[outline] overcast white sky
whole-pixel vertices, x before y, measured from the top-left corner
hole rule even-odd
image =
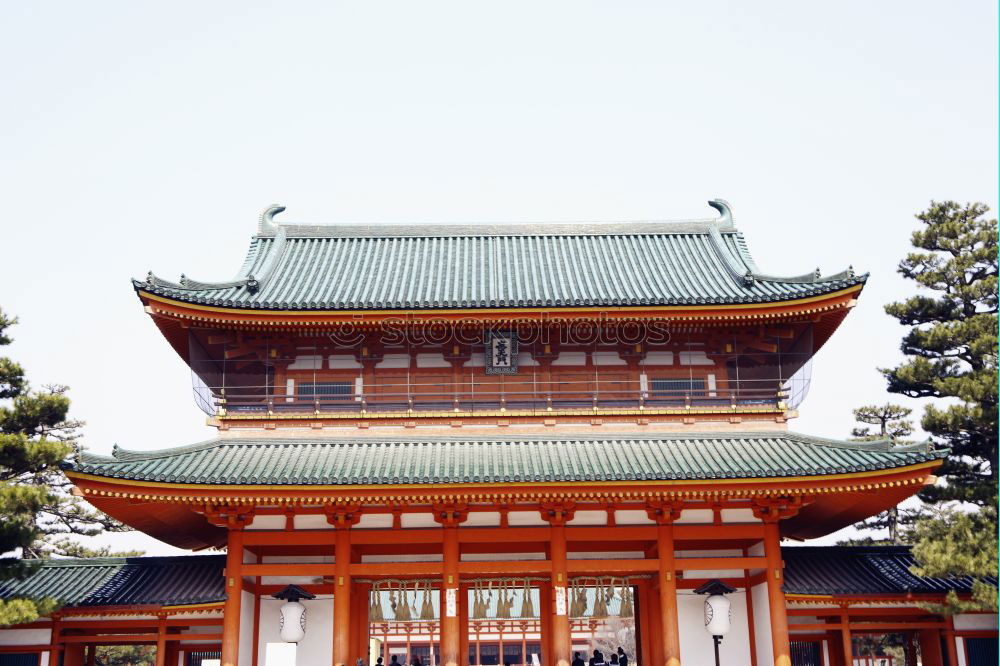
[[[85,2],[3,3],[0,49],[0,187],[4,192],[0,269],[0,306],[22,319],[6,352],[25,365],[34,384],[58,382],[72,386],[73,415],[86,420],[85,443],[95,451],[176,447],[214,436],[191,399],[189,373],[143,313],[128,280],[152,270],[168,278],[224,279],[237,272],[260,210],[274,201],[289,206],[281,220],[308,223],[629,220],[713,217],[707,198],[729,199],[759,265],[769,273],[833,272],[852,265],[873,274],[857,308],[815,361],[813,388],[793,429],[817,435],[844,437],[852,426],[851,407],[888,399],[876,367],[896,364],[902,328],[882,313],[882,305],[911,291],[893,270],[907,250],[913,216],[933,198],[997,202],[997,4],[983,0],[948,2],[480,2]],[[121,545],[140,543],[152,554],[171,549],[131,535]]]

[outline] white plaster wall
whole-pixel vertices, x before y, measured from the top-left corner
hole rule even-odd
[[[711,524],[714,519],[714,512],[710,509],[684,509],[681,513],[680,517],[675,520],[675,524]]]
[[[390,514],[371,514],[365,515],[363,514],[358,523],[353,529],[391,529],[393,522],[393,516]]]
[[[704,596],[696,595],[689,591],[678,592],[677,599],[679,622],[681,657],[681,664],[714,664],[714,647],[712,638],[704,629]],[[726,596],[731,600],[731,630],[724,638],[720,646],[720,661],[724,664],[750,664],[750,648],[745,593],[740,591]]]
[[[241,597],[240,620],[240,636],[238,652],[238,663],[243,664],[250,664],[252,660],[253,636],[254,595],[247,591],[241,591]]]
[[[572,519],[566,523],[569,526],[599,526],[607,524],[607,512],[600,510],[584,510],[577,511]]]
[[[47,628],[39,628],[35,629],[0,629],[0,645],[45,645],[49,644],[51,636],[51,629]]]
[[[655,524],[648,516],[645,510],[615,510],[615,518],[616,524],[623,525],[650,525]]]
[[[474,511],[469,513],[465,522],[460,525],[460,528],[479,527],[495,527],[500,525],[501,521],[501,516],[499,512],[492,512]]]
[[[773,663],[773,649],[771,639],[770,616],[767,588],[766,583],[761,583],[752,588],[753,616],[755,632],[755,642],[758,665],[769,664]]]
[[[51,636],[51,629],[47,628],[39,629],[0,629],[0,646],[29,645],[45,645],[49,644]],[[41,653],[39,662],[40,666],[48,666],[48,653]]]
[[[964,640],[962,637],[956,636],[954,638],[956,645],[956,650],[957,656],[958,666],[967,666],[965,651],[963,642]]]
[[[304,639],[298,646],[295,666],[329,666],[332,662],[333,602],[332,595],[322,595],[314,600],[303,600],[307,610],[307,625]],[[279,631],[279,608],[285,601],[273,599],[262,598],[259,622],[259,640],[258,644],[259,666],[291,666],[287,665],[266,664],[264,658],[267,643],[281,642]],[[252,635],[252,624],[241,627],[241,637],[246,630]],[[249,657],[245,663],[251,663]]]
[[[986,613],[978,614],[959,614],[954,616],[954,621],[955,629],[960,631],[973,630],[997,630],[998,626],[998,615]]]

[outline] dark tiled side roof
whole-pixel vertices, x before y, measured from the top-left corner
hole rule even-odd
[[[767,433],[685,434],[642,437],[631,435],[478,438],[336,439],[225,438],[181,448],[152,452],[128,451],[116,448],[112,457],[83,454],[78,461],[65,464],[68,470],[105,477],[155,482],[243,485],[389,485],[404,484],[699,480],[831,475],[890,469],[940,459],[945,453],[922,446],[893,447],[887,442],[841,442],[786,432]]]
[[[24,597],[33,598],[54,598],[67,606],[172,605],[198,604],[225,600],[223,572],[225,556],[203,556],[108,558],[49,560],[40,561],[30,574],[22,579],[0,580],[0,599]]]
[[[867,276],[848,271],[822,277],[815,273],[787,278],[761,274],[750,256],[743,235],[732,227],[728,212],[718,220],[672,223],[545,225],[491,225],[387,227],[277,225],[270,222],[253,239],[243,267],[235,279],[226,282],[170,281],[151,275],[133,283],[137,290],[189,303],[235,308],[301,311],[349,309],[412,309],[739,304],[784,301],[829,293],[865,282]]]
[[[876,546],[866,547],[844,546],[783,547],[782,552],[785,565],[785,593],[827,595],[905,594],[942,594],[954,589],[958,594],[971,592],[972,579],[967,577],[946,579],[920,577],[911,573],[909,568],[917,563],[908,546]]]

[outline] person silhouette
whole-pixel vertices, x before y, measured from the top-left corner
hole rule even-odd
[[[586,666],[585,661],[581,657],[579,652],[574,652],[574,657],[571,666]]]
[[[618,657],[618,662],[619,666],[628,666],[629,661],[627,656],[622,647],[618,647],[617,651]]]

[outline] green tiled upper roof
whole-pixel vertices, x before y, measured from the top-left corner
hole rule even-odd
[[[54,598],[65,606],[174,605],[206,603],[225,600],[225,593],[222,572],[225,565],[225,556],[186,556],[182,557],[147,557],[76,559],[25,561],[29,568],[28,575],[9,579],[10,569],[22,564],[15,560],[0,560],[0,599],[21,598]]]
[[[719,199],[710,203],[724,214],[719,219],[669,223],[643,222],[625,224],[410,226],[341,226],[277,225],[271,217],[285,208],[275,205],[262,216],[260,232],[253,237],[247,258],[237,277],[227,282],[169,281],[152,275],[134,282],[135,289],[184,302],[234,308],[292,310],[472,308],[739,304],[782,301],[824,294],[863,283],[867,276],[849,270],[822,278],[817,272],[797,277],[777,277],[761,274],[749,254],[743,235],[733,227],[729,205]]]
[[[154,482],[248,485],[387,485],[404,484],[702,480],[828,475],[888,469],[939,459],[945,454],[922,445],[895,448],[888,442],[841,442],[785,432],[776,433],[590,436],[528,436],[504,438],[354,439],[223,438],[180,448],[151,452],[127,451],[116,447],[112,457],[83,453],[78,461],[65,464],[68,470],[106,477]]]

